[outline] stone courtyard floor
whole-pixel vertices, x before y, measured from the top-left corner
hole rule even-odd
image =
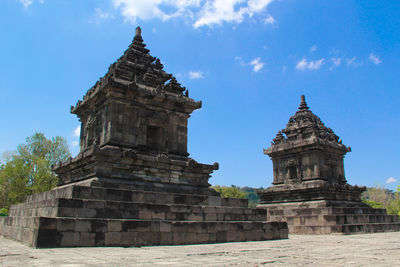
[[[0,266],[69,266],[73,267],[82,266],[400,266],[400,232],[386,233],[351,235],[290,235],[289,239],[272,241],[216,244],[173,246],[163,246],[132,248],[109,247],[93,248],[68,248],[46,249],[34,249],[19,243],[0,237]]]

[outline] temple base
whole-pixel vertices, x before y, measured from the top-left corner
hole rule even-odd
[[[88,181],[66,185],[46,192],[29,196],[25,203],[14,205],[9,209],[9,217],[0,217],[0,235],[36,247],[117,246],[172,245],[245,241],[254,241],[287,238],[288,234],[287,224],[283,222],[266,222],[266,210],[257,208],[247,208],[247,199],[239,199],[221,198],[213,189],[200,190],[193,194],[189,194],[173,191],[178,187],[173,187],[169,190],[161,185],[153,185],[153,190],[145,187],[136,189],[134,185],[106,182],[95,178]]]
[[[360,201],[360,188],[349,186],[337,186],[331,187],[282,191],[270,188],[258,193],[261,199],[261,204],[256,207],[261,208],[265,208],[267,212],[268,221],[276,221],[287,222],[290,234],[342,234],[367,233],[393,231],[400,231],[400,218],[396,215],[388,215],[385,209],[374,209]]]

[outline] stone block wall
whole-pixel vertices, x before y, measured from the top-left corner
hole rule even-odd
[[[116,184],[116,188],[108,187],[95,187],[92,183],[91,187],[80,185],[69,185],[57,188],[53,190],[29,196],[26,202],[10,207],[9,217],[0,218],[0,234],[6,237],[21,241],[35,247],[109,246],[175,245],[188,244],[263,240],[279,239],[288,237],[288,230],[286,222],[266,222],[267,216],[267,210],[260,208],[247,208],[247,199],[238,199],[222,198],[218,195],[184,194],[175,192],[155,191],[120,188],[121,184]]]
[[[258,206],[264,208],[268,211],[267,215],[269,220],[287,222],[290,234],[326,234],[339,233],[344,234],[363,233],[393,231],[400,231],[400,218],[396,215],[388,215],[385,209],[374,209],[360,202],[336,201],[318,200],[320,201],[310,201],[286,203],[274,204],[266,204]]]

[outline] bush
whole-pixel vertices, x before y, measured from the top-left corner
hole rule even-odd
[[[220,193],[221,197],[226,198],[246,198],[246,194],[239,189],[239,188],[233,185],[231,187],[225,186],[221,186],[217,185],[213,187],[211,187],[215,190]]]
[[[0,208],[0,216],[8,216],[8,210],[6,208],[2,208],[1,210]]]
[[[373,200],[365,200],[364,198],[363,203],[364,203],[371,207],[376,209],[380,208],[384,208],[384,205],[381,203],[377,202]]]

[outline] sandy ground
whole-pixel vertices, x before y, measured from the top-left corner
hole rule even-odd
[[[19,243],[0,237],[0,266],[92,266],[392,266],[400,266],[400,232],[393,233],[385,233],[354,235],[290,235],[290,239],[284,240],[198,245],[145,247],[137,248],[116,248],[112,247],[90,248],[68,248],[46,249],[34,249]]]

